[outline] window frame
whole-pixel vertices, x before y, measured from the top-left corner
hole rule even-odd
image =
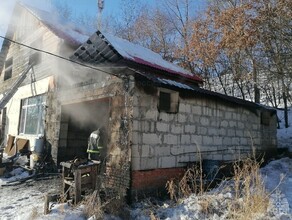
[[[178,113],[179,107],[179,92],[163,88],[159,88],[158,93],[158,99],[157,108],[159,112],[174,113]],[[164,109],[165,105],[161,105],[161,93],[168,94],[170,95],[170,98],[169,109]]]
[[[25,98],[21,100],[20,107],[19,123],[18,130],[18,134],[21,135],[35,135],[44,134],[44,127],[45,111],[46,97],[45,93],[40,95]],[[38,113],[37,114],[37,126],[35,132],[31,133],[27,131],[28,127],[28,125],[29,109],[33,109],[31,108],[37,108]],[[29,103],[35,100],[36,98],[36,103]],[[40,101],[38,100],[37,99],[40,99]]]
[[[13,57],[10,58],[5,61],[5,68],[4,72],[3,81],[5,81],[11,78],[12,78],[13,64]]]

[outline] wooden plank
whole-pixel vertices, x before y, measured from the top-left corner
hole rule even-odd
[[[75,185],[74,181],[70,181],[65,179],[66,180],[63,180],[64,183],[73,187],[75,187]]]

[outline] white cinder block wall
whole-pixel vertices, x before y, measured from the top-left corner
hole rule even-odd
[[[276,115],[272,118],[270,126],[265,126],[261,125],[261,119],[259,110],[252,112],[243,107],[236,106],[229,103],[225,104],[221,101],[217,101],[213,99],[200,97],[188,98],[179,98],[179,112],[170,114],[163,112],[159,112],[157,108],[158,96],[154,94],[147,94],[141,89],[137,89],[134,96],[133,121],[132,170],[145,170],[161,168],[182,167],[188,162],[198,161],[201,155],[202,159],[218,160],[225,161],[234,160],[251,153],[252,148],[259,150],[267,150],[276,148]],[[199,156],[198,152],[202,153]]]

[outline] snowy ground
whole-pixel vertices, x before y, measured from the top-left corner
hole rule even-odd
[[[278,129],[278,147],[281,148],[288,148],[291,153],[292,151],[292,108],[290,108],[290,109],[288,112],[289,126],[288,128],[285,128],[284,123],[284,112],[279,110],[278,110],[277,114],[280,121],[280,129]]]
[[[52,208],[52,212],[48,215],[43,215],[44,195],[49,192],[60,192],[61,183],[59,178],[53,178],[45,180],[31,181],[30,180],[20,184],[11,186],[3,186],[9,181],[26,178],[30,175],[20,169],[15,169],[10,178],[0,178],[0,220],[51,220],[49,219],[81,220],[86,219],[82,211],[82,206],[75,208],[70,207],[66,204],[56,205]],[[232,200],[232,192],[225,192],[217,190],[211,206],[213,207],[212,212],[207,215],[203,211],[202,197],[192,195],[186,199],[180,200],[179,204],[169,201],[162,202],[146,200],[140,203],[135,204],[131,212],[132,219],[151,219],[150,216],[162,219],[174,220],[201,219],[224,219],[225,216],[224,209],[228,201]],[[268,216],[259,216],[260,219],[292,219],[292,159],[287,157],[278,160],[274,160],[261,169],[261,174],[263,178],[269,199]],[[280,147],[285,147],[289,148],[292,153],[292,127],[285,129],[283,125],[284,121],[282,112],[279,110],[278,115],[281,121],[280,128],[278,131],[278,143]],[[202,196],[206,199],[213,197],[211,193]],[[289,118],[292,119],[292,109],[289,113]]]

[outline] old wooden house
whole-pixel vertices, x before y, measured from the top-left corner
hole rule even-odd
[[[97,128],[102,127],[106,135],[106,145],[103,152],[103,159],[107,167],[106,172],[111,181],[112,186],[133,193],[165,186],[166,181],[182,173],[187,165],[200,160],[231,161],[250,154],[252,150],[269,155],[276,151],[276,111],[254,103],[227,96],[200,88],[203,82],[200,78],[181,68],[162,59],[161,56],[147,49],[111,35],[98,31],[89,34],[84,31],[56,18],[52,18],[50,13],[26,6],[17,5],[1,51],[0,73],[0,93],[2,97],[1,118],[1,135],[5,143],[8,134],[30,140],[30,147],[33,151],[33,140],[39,135],[44,135],[51,148],[52,155],[57,165],[62,161],[79,157],[86,157],[87,141],[91,132]],[[18,81],[22,75],[24,81]]]

